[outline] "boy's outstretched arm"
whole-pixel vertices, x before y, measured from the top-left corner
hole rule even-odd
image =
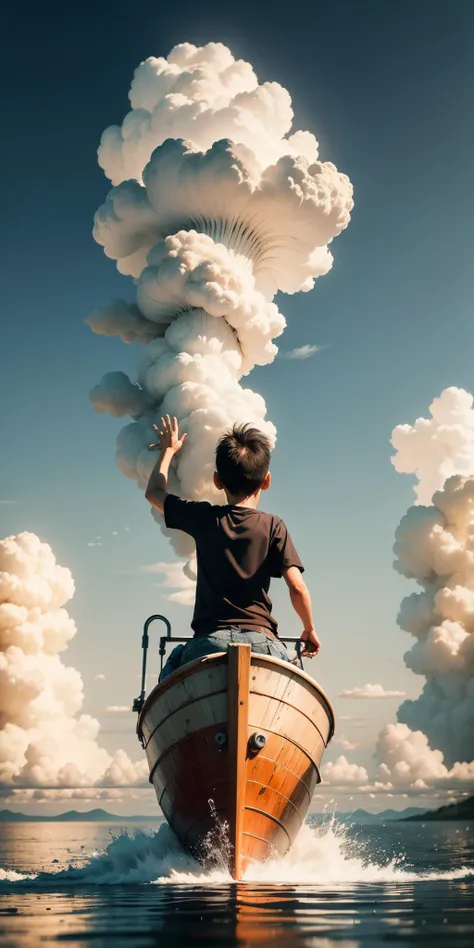
[[[164,503],[168,493],[167,487],[169,467],[174,455],[180,451],[187,436],[185,433],[179,434],[178,420],[167,415],[161,418],[161,429],[154,425],[154,429],[159,436],[159,445],[150,445],[150,450],[159,446],[159,456],[156,464],[151,474],[145,494],[146,499],[162,513],[164,509]]]
[[[290,598],[294,609],[301,620],[303,624],[303,632],[301,636],[301,641],[305,643],[305,647],[302,653],[303,657],[312,657],[318,654],[320,647],[320,641],[315,631],[312,613],[311,601],[309,593],[299,568],[295,566],[291,566],[282,573],[289,589]]]

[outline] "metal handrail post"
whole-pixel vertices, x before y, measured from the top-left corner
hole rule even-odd
[[[171,639],[171,625],[168,619],[164,615],[157,614],[148,617],[144,624],[142,638],[142,664],[141,691],[139,697],[133,701],[132,710],[139,713],[143,706],[146,694],[146,681],[147,655],[149,643],[149,637],[148,630],[151,623],[156,620],[160,620],[165,624],[167,631],[167,635],[160,638],[160,648],[159,653],[161,657],[161,665],[166,647],[166,641]]]

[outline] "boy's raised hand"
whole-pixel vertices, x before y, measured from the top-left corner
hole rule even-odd
[[[171,418],[168,414],[161,418],[161,428],[154,424],[153,428],[159,437],[159,442],[149,445],[150,450],[158,448],[163,452],[170,450],[175,454],[180,451],[188,434],[186,433],[179,434],[179,425],[176,417]]]

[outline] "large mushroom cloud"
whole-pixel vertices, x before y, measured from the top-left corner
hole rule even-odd
[[[117,462],[123,473],[145,488],[155,458],[148,450],[153,424],[166,412],[177,416],[189,436],[172,470],[170,488],[190,499],[217,499],[212,480],[214,447],[221,432],[236,421],[252,422],[275,441],[276,429],[267,419],[264,399],[240,382],[255,366],[270,364],[278,352],[275,340],[285,329],[285,320],[274,300],[275,294],[308,291],[333,265],[329,244],[348,225],[353,204],[351,182],[332,163],[319,160],[316,137],[307,131],[291,132],[293,116],[290,94],[275,81],[260,84],[250,64],[234,58],[228,48],[218,42],[199,47],[186,43],[176,46],[167,57],[149,58],[137,67],[129,94],[131,107],[122,124],[105,130],[99,149],[99,163],[114,186],[95,216],[94,237],[122,273],[131,276],[136,286],[136,301],[115,300],[96,310],[87,320],[95,333],[120,336],[124,342],[140,342],[144,348],[133,382],[122,372],[108,373],[90,393],[95,410],[133,419],[118,434]],[[180,555],[192,556],[192,543],[175,532],[172,543]]]

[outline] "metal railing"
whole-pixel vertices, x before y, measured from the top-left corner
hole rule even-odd
[[[166,635],[161,636],[159,640],[160,674],[163,668],[163,661],[168,643],[184,643],[192,640],[192,636],[173,636],[170,621],[164,616],[160,614],[156,614],[147,618],[144,624],[142,636],[142,661],[141,688],[140,695],[133,702],[132,711],[140,713],[144,705],[146,694],[146,683],[147,661],[149,642],[149,636],[148,631],[151,624],[155,621],[161,621],[166,627]],[[298,661],[301,667],[303,667],[301,656],[301,642],[300,637],[282,636],[278,636],[278,640],[289,643],[295,643]]]

